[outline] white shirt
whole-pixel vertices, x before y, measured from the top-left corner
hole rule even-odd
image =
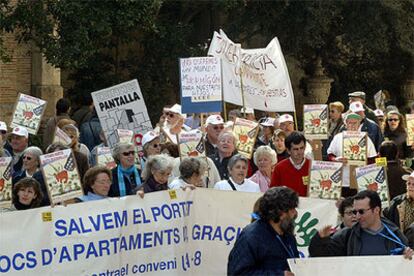
[[[168,184],[169,189],[177,190],[182,188],[186,186],[187,185],[191,185],[187,183],[182,179],[177,177],[178,178],[175,178],[172,182]]]
[[[260,192],[260,188],[258,184],[246,178],[243,183],[244,184],[238,184],[234,182],[230,176],[230,179],[234,185],[237,191],[248,192]],[[217,182],[214,187],[214,189],[220,190],[224,190],[233,191],[232,187],[230,185],[227,180],[224,180]]]
[[[336,156],[337,158],[341,158],[343,155],[343,132],[342,132],[335,135],[327,151],[328,154],[332,154]],[[349,187],[350,185],[350,167],[348,164],[343,166],[342,185],[344,187]],[[377,153],[374,145],[368,135],[367,136],[367,156],[368,158],[372,158],[377,156]]]

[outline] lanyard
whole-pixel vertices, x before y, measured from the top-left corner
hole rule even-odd
[[[406,247],[406,245],[402,243],[401,239],[396,236],[395,233],[393,233],[385,223],[383,224],[387,232],[393,237],[390,237],[382,233],[383,232],[377,233],[381,236],[391,241],[392,241],[401,246],[404,248]]]
[[[289,247],[287,247],[280,237],[279,235],[276,235],[277,238],[282,245],[285,250],[287,253],[289,257],[289,258],[293,258],[294,260],[295,256],[293,250],[289,244]]]

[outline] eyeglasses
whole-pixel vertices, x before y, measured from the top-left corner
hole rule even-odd
[[[29,161],[32,160],[32,157],[27,156],[23,156],[23,161],[25,159]]]
[[[215,130],[219,130],[220,128],[220,130],[224,129],[224,126],[214,126],[213,129]]]
[[[157,148],[160,147],[160,144],[155,144],[151,145],[153,148]]]
[[[389,122],[395,121],[399,121],[399,119],[395,118],[390,118],[386,120]]]
[[[169,113],[165,113],[165,115],[170,117],[171,118],[172,118],[176,115],[173,113],[167,112]]]
[[[354,212],[353,210],[349,210],[351,211],[346,211],[343,213],[349,216],[354,215],[353,211]]]
[[[364,215],[366,211],[373,209],[371,208],[367,209],[352,210],[352,212],[355,216],[356,215],[359,213],[360,215]]]
[[[122,155],[126,156],[133,155],[136,153],[133,151],[129,151],[127,152],[123,152]]]
[[[1,130],[1,134],[3,134],[3,135],[7,133],[7,131],[3,130]]]

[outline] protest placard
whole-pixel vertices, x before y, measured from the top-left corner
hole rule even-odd
[[[186,131],[181,131],[178,135],[178,143],[180,158],[182,159],[186,157],[201,157],[201,156],[205,157],[205,147],[203,141],[203,133],[199,130],[190,130],[192,131],[184,132]]]
[[[192,58],[180,58],[180,77],[181,97],[182,113],[222,112],[222,90],[221,63],[220,59],[216,57],[194,57]]]
[[[310,179],[308,189],[308,196],[312,198],[331,199],[335,200],[339,199],[341,195],[342,181],[342,163],[338,162],[333,162],[321,161],[313,160],[311,164],[310,173]]]
[[[343,131],[343,157],[348,159],[348,164],[350,165],[361,166],[366,165],[367,159],[367,132],[363,132]]]
[[[81,183],[74,155],[71,149],[65,149],[67,150],[58,151],[40,156],[41,168],[46,185],[49,197],[52,204],[56,204],[77,197],[82,196],[83,194]]]
[[[3,273],[15,275],[65,275],[69,272],[75,275],[121,275],[121,271],[128,275],[150,273],[160,275],[226,275],[228,255],[243,227],[250,223],[253,205],[262,194],[212,190],[208,189],[197,189],[192,191],[166,191],[146,194],[142,199],[134,195],[121,198],[113,198],[52,208],[47,207],[20,211],[18,221],[13,213],[0,214],[0,225],[7,225],[0,237],[1,258],[0,267]],[[307,198],[300,198],[298,212],[296,237],[300,251],[305,252],[311,238],[322,226],[336,223],[337,212],[333,201]],[[22,239],[27,233],[27,228],[20,225],[30,225],[30,233],[37,239]],[[13,262],[14,255],[19,260],[24,260],[25,265]]]
[[[132,143],[133,141],[134,136],[134,132],[131,130],[121,129],[117,129],[116,131],[118,139],[118,143]]]
[[[294,98],[293,92],[286,64],[277,38],[272,39],[266,48],[252,49],[242,49],[240,44],[235,43],[228,38],[224,32],[220,29],[220,33],[214,32],[212,40],[209,48],[208,55],[221,58],[222,62],[223,90],[223,95],[224,101],[238,105],[243,106],[243,102],[249,103],[249,106],[257,110],[269,111],[290,112],[295,111]]]
[[[11,165],[12,157],[1,157],[0,160],[0,208],[8,208],[11,206],[12,202],[12,186]]]
[[[36,134],[40,126],[42,116],[45,110],[47,102],[41,99],[21,93],[19,93],[17,101],[15,105],[11,123],[9,126],[13,128],[18,126],[22,126],[26,128],[30,134]]]
[[[386,170],[383,166],[379,166],[375,164],[365,166],[356,168],[356,179],[358,186],[358,190],[361,191],[366,190],[370,190],[374,191],[378,193],[381,199],[383,208],[388,207],[390,199],[389,194],[388,183],[387,179]]]
[[[288,261],[291,270],[295,275],[306,276],[332,276],[333,274],[336,276],[346,276],[353,275],[357,276],[361,275],[368,276],[414,275],[414,267],[413,262],[405,259],[401,256],[346,256],[344,257],[324,257],[312,258],[290,259]]]
[[[406,141],[408,146],[410,146],[414,144],[414,114],[406,114],[407,133],[407,141]]]
[[[245,155],[249,160],[252,156],[256,139],[259,130],[257,122],[247,120],[239,118],[237,118],[233,126],[233,133],[236,138],[236,148],[240,154]]]
[[[112,156],[111,149],[108,147],[97,147],[96,155],[97,165],[104,166],[108,168],[109,169],[111,169],[117,166]]]
[[[140,140],[145,133],[153,129],[142,94],[137,80],[135,79],[108,88],[93,92],[92,95],[96,111],[98,115],[102,128],[104,132],[109,146],[113,147],[118,141],[116,130],[121,129],[134,130],[134,140]]]
[[[313,139],[317,140],[328,139],[328,106],[325,104],[314,104],[310,105],[303,105],[304,111],[303,115],[304,117],[304,135],[309,139]]]
[[[66,146],[70,145],[72,142],[72,140],[63,130],[56,126],[55,131],[54,138],[52,143],[58,143],[62,144]]]

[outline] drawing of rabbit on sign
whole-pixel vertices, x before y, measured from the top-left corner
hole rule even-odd
[[[40,127],[41,119],[46,107],[46,101],[27,95],[20,93],[17,102],[15,106],[11,124],[9,125],[12,127],[22,126],[26,128],[30,134],[35,135]]]

